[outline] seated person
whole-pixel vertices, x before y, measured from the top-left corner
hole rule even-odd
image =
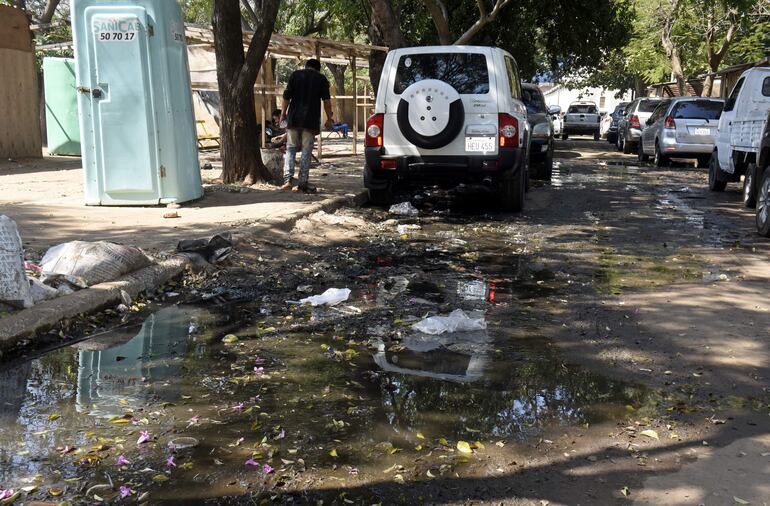
[[[286,129],[280,126],[281,109],[277,109],[272,112],[272,121],[265,126],[265,129],[267,148],[278,149],[285,150],[287,138]]]

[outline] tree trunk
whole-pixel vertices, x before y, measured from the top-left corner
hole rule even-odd
[[[706,40],[707,56],[710,72],[704,81],[704,84],[701,96],[706,97],[710,97],[713,91],[714,75],[718,70],[732,43],[737,33],[739,25],[737,14],[733,9],[728,14],[729,26],[723,42],[719,50],[715,50],[713,45],[715,41],[716,33],[715,24],[713,20],[714,12],[709,12],[709,19],[707,27]]]
[[[386,46],[390,49],[396,49],[405,46],[405,41],[399,25],[399,20],[393,8],[391,0],[369,0],[372,10],[372,17],[369,29],[369,39],[372,44]],[[386,56],[384,52],[378,51],[372,51],[369,58],[371,83],[376,96]]]
[[[686,92],[686,82],[683,70],[678,46],[674,42],[672,36],[673,27],[678,11],[680,0],[671,0],[671,12],[664,14],[663,25],[661,31],[661,42],[670,61],[673,73],[679,89],[679,95],[683,96]]]
[[[448,12],[443,0],[425,0],[428,9],[430,13],[437,31],[439,40],[442,45],[448,45],[452,44],[452,39],[449,24],[449,17]]]
[[[217,64],[217,76],[220,94],[220,118],[221,155],[223,167],[222,180],[228,184],[237,183],[252,184],[258,181],[272,181],[272,175],[262,162],[259,146],[258,126],[255,109],[254,88],[273,30],[277,15],[279,0],[261,0],[261,6],[255,11],[257,20],[254,24],[254,34],[246,54],[244,54],[241,24],[241,12],[238,0],[214,0],[212,18]]]
[[[45,11],[39,21],[42,24],[47,24],[51,22],[58,6],[61,0],[47,0]]]
[[[333,77],[335,84],[335,96],[345,96],[345,74],[347,67],[346,65],[339,65],[327,63],[326,65]],[[338,122],[344,122],[344,110],[343,103],[344,99],[335,99],[336,110],[335,114]]]

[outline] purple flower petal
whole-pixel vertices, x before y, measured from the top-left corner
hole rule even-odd
[[[132,463],[130,461],[126,459],[124,455],[120,455],[117,459],[117,465],[119,466],[128,465]]]
[[[259,466],[259,463],[254,460],[255,459],[249,458],[245,463],[246,466]]]
[[[233,409],[237,411],[243,411],[244,407],[244,403],[242,402],[238,403]]]
[[[170,468],[176,468],[177,466],[174,459],[174,456],[172,455],[167,458],[166,466]]]
[[[12,489],[7,489],[3,490],[0,490],[0,500],[2,500],[10,497],[14,495],[14,490]]]
[[[133,491],[128,487],[124,485],[119,488],[120,496],[121,498],[125,498],[129,497],[133,495]]]
[[[143,444],[147,442],[151,439],[150,434],[146,431],[142,431],[138,440],[137,439],[137,444]]]
[[[264,367],[256,367],[255,366],[254,371],[257,376],[261,376],[264,375]]]
[[[263,471],[265,474],[269,474],[273,472],[274,470],[270,465],[266,464],[263,467]]]

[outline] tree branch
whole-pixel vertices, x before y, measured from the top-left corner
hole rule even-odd
[[[255,29],[257,24],[259,23],[259,19],[256,14],[249,1],[250,0],[241,0],[241,3],[244,9],[250,18],[250,22],[252,29]]]
[[[448,45],[452,43],[449,25],[449,17],[447,9],[442,0],[425,0],[426,5],[430,13],[437,31],[440,43],[443,45]]]
[[[502,10],[511,3],[511,0],[497,0],[493,9],[489,14],[486,14],[486,8],[483,4],[483,0],[477,0],[480,13],[480,18],[463,34],[455,41],[455,45],[459,45],[466,44],[476,36],[484,26],[494,21],[500,12]]]
[[[274,29],[280,2],[279,0],[263,0],[259,13],[254,12],[258,20],[254,25],[254,32],[252,38],[245,56],[245,61],[241,71],[239,72],[236,84],[236,89],[241,90],[245,88],[252,90],[254,86],[265,56]]]

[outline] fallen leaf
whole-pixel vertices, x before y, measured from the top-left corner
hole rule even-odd
[[[333,448],[329,453],[330,456],[337,459],[338,455],[336,448]]]
[[[156,482],[164,482],[169,480],[168,476],[167,476],[163,474],[159,474],[154,476],[153,476],[152,480]]]
[[[656,431],[649,429],[640,432],[640,435],[658,440],[659,440],[659,437]]]
[[[425,439],[425,437],[421,432],[417,432],[416,435],[417,438],[423,440]]]
[[[48,421],[54,421],[60,418],[60,415],[58,414],[52,414],[48,416]]]
[[[741,498],[734,496],[733,499],[737,504],[746,505],[752,504],[750,502]]]
[[[473,451],[471,447],[468,442],[464,441],[460,440],[462,441],[458,441],[456,446],[458,450],[462,453],[468,454],[472,454]]]
[[[628,497],[630,494],[629,488],[626,486],[624,486],[620,491],[623,496]]]
[[[233,344],[237,342],[238,342],[238,337],[233,334],[228,334],[221,341],[225,344]]]
[[[449,446],[449,445],[448,441],[444,438],[443,437],[438,440],[439,444],[443,445],[444,446]]]

